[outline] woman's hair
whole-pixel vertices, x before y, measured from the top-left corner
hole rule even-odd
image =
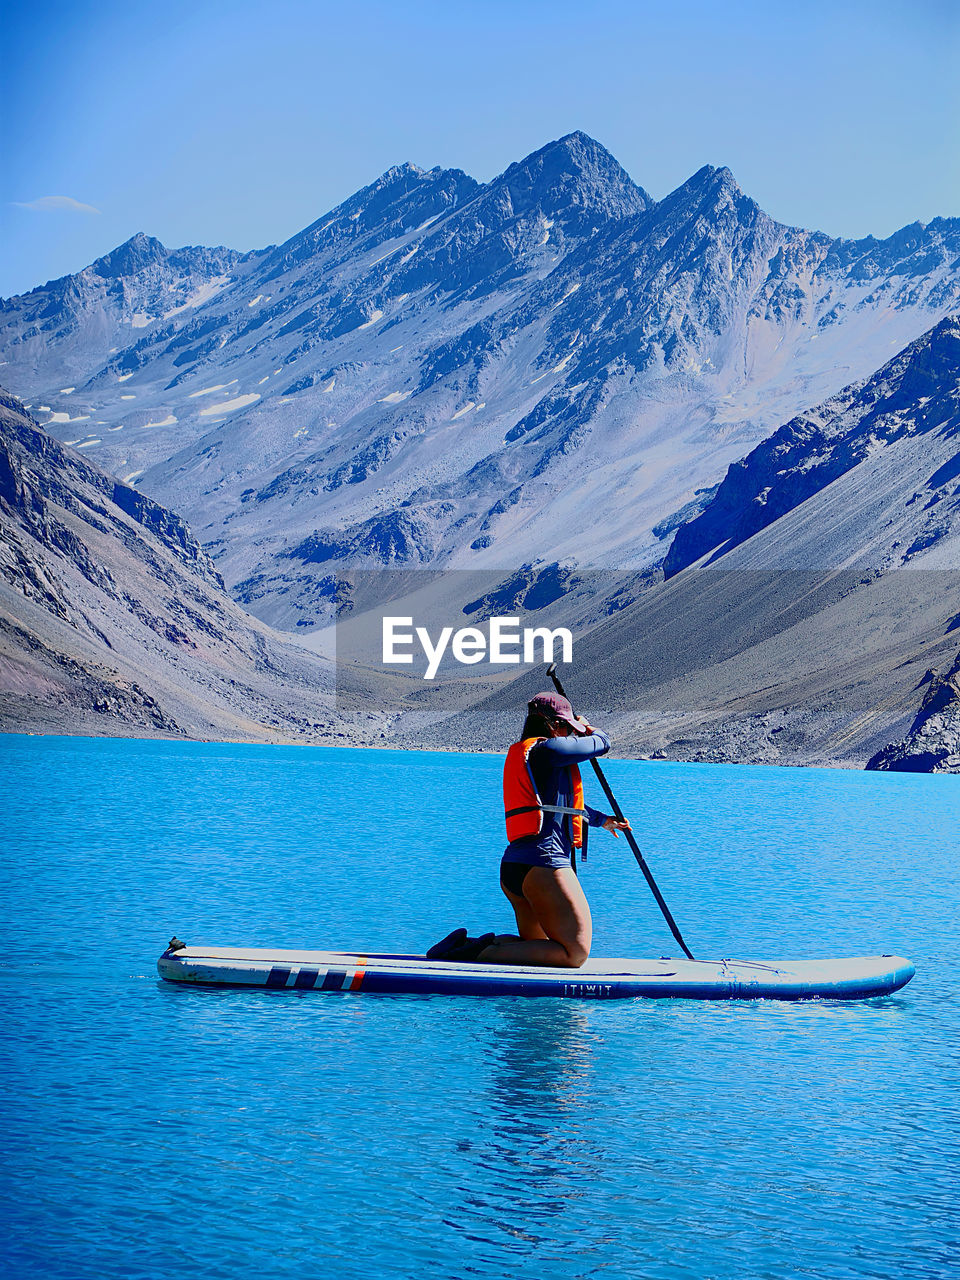
[[[520,736],[521,740],[526,740],[530,738],[543,738],[552,736],[552,726],[540,713],[528,711]]]

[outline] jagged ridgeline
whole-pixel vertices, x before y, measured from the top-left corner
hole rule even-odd
[[[437,589],[437,599],[469,620],[471,605],[521,596],[553,625],[569,615],[579,630],[578,655],[594,672],[583,688],[600,708],[611,681],[621,692],[611,720],[632,750],[706,759],[865,760],[911,730],[931,669],[948,670],[955,655],[957,541],[960,219],[910,225],[887,239],[842,240],[777,223],[740,190],[728,169],[705,167],[660,201],[647,194],[598,143],[578,132],[548,145],[483,185],[458,170],[398,166],[282,244],[243,254],[217,247],[170,250],[142,233],[81,272],[0,304],[3,375],[49,434],[72,446],[70,468],[97,463],[125,495],[124,520],[145,496],[187,520],[232,597],[264,623],[310,638],[338,607],[357,605],[349,574],[389,569],[398,600],[419,570],[476,570],[485,584],[460,598]],[[508,688],[449,726],[418,727],[419,741],[498,746],[519,692]],[[79,634],[98,612],[74,607],[71,624]]]
[[[578,132],[550,144],[483,185],[458,170],[398,166],[282,244],[247,254],[199,248],[171,251],[142,234],[85,270],[2,304],[0,319],[5,379],[50,431],[184,516],[213,556],[231,592],[262,619],[288,629],[316,624],[323,598],[316,585],[347,566],[505,569],[539,561],[643,570],[661,560],[678,525],[703,509],[727,469],[782,424],[871,374],[956,307],[960,291],[960,221],[943,219],[910,226],[886,240],[846,241],[776,223],[739,189],[729,170],[706,166],[663,200],[654,200],[597,142]]]

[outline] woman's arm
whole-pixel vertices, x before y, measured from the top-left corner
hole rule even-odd
[[[608,815],[601,811],[595,809],[588,804],[584,803],[584,808],[588,824],[592,827],[602,827]]]
[[[602,827],[618,838],[620,830],[632,829],[628,820],[621,820],[612,815],[608,815],[585,804],[584,807],[589,827]]]
[[[593,729],[591,733],[583,736],[574,735],[545,739],[534,749],[539,753],[544,753],[556,767],[585,761],[606,754],[610,749],[610,740],[602,730]]]

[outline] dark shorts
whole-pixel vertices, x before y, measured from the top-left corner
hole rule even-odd
[[[523,882],[532,865],[545,866],[557,868],[570,866],[572,864],[567,860],[545,859],[536,863],[515,862],[502,859],[500,866],[500,877],[501,885],[517,896],[523,897]]]

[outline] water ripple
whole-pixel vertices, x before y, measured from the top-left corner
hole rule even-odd
[[[785,1276],[927,1280],[957,1272],[956,1194],[960,1129],[960,938],[956,921],[959,851],[943,834],[960,830],[960,791],[953,781],[803,771],[611,764],[611,772],[684,930],[701,952],[762,956],[899,951],[918,962],[918,978],[897,997],[861,1003],[733,1004],[327,996],[178,989],[155,979],[154,958],[172,931],[202,941],[418,948],[456,923],[507,925],[493,882],[499,838],[497,760],[185,744],[6,739],[0,742],[13,854],[0,894],[10,945],[1,959],[4,1166],[0,1182],[10,1276],[48,1280],[158,1280],[180,1270],[199,1280],[230,1280],[253,1271],[263,1280],[514,1280],[781,1280]],[[670,946],[631,858],[611,843],[594,850],[584,876],[603,953],[659,955]],[[445,819],[469,787],[479,800],[472,846]]]

